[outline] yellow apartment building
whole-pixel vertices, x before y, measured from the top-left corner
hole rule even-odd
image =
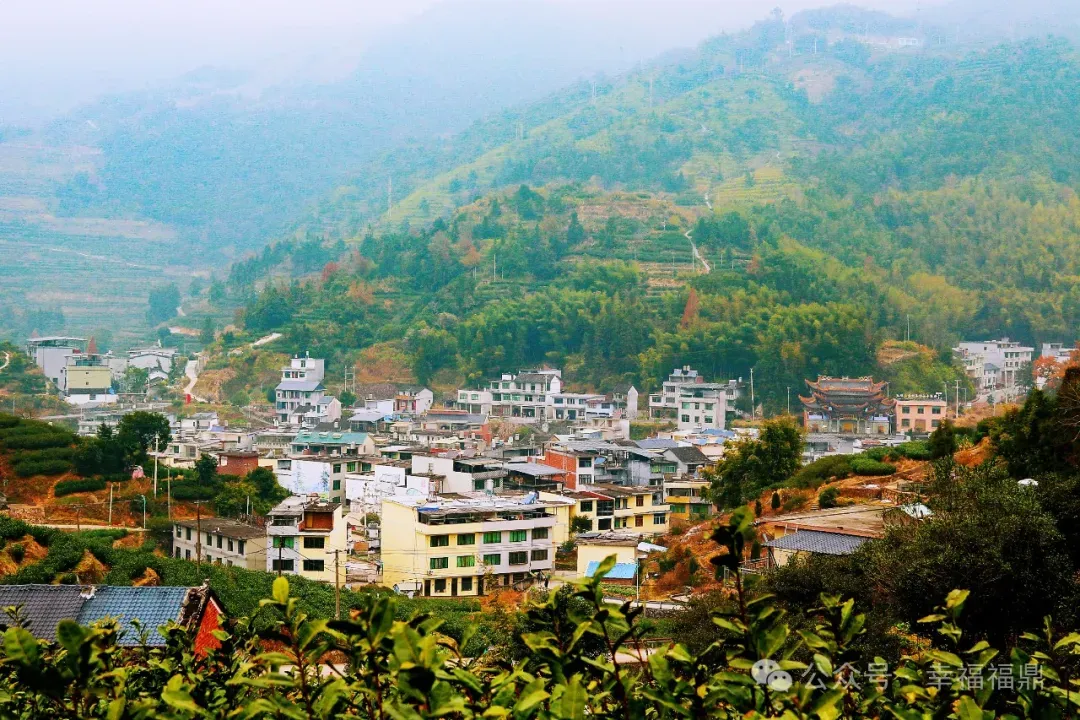
[[[616,530],[628,530],[638,534],[654,536],[667,533],[670,527],[670,506],[664,502],[662,488],[648,486],[620,486],[598,483],[594,483],[576,491],[566,491],[562,493],[540,493],[541,499],[550,500],[563,497],[573,502],[570,511],[570,518],[583,517],[588,518],[592,532],[606,532]]]
[[[536,495],[494,496],[477,493],[438,497],[433,500],[411,497],[387,497],[382,500],[381,536],[382,584],[395,590],[427,597],[481,596],[497,587],[511,585],[538,573],[549,573],[553,567],[559,510],[568,506],[565,500],[537,499]]]

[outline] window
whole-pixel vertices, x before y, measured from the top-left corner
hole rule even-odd
[[[485,488],[485,480],[481,479],[473,480],[474,491],[483,491]]]
[[[460,579],[460,588],[462,592],[471,592],[473,589],[473,579],[470,577],[466,577]]]
[[[548,558],[548,549],[535,549],[531,551],[531,561],[546,561]]]
[[[918,407],[916,412],[920,415],[925,414],[925,408],[921,406],[919,407]]]
[[[179,547],[178,547],[174,549],[174,557],[178,559],[181,557],[181,551]]]
[[[583,513],[589,513],[593,511],[593,501],[580,501],[580,511]]]
[[[246,541],[242,540],[238,540],[238,551],[241,555],[245,554],[245,549]]]
[[[457,543],[460,547],[460,545],[475,545],[475,534],[471,533],[467,534],[457,534]]]
[[[339,474],[341,471],[341,464],[339,463],[337,464],[333,464],[332,468],[333,466],[332,472],[335,474]]]
[[[713,418],[711,416],[707,416],[703,419],[706,424],[710,424],[713,422]]]
[[[528,554],[523,551],[519,552],[511,552],[508,559],[509,565],[514,566],[527,564],[528,560]]]
[[[294,567],[294,561],[291,559],[281,559],[283,560],[274,559],[272,562],[272,567],[273,571],[288,572],[292,572]]]
[[[635,526],[638,527],[642,527],[644,524],[644,516],[640,515],[639,515],[635,517]]]
[[[599,518],[597,521],[597,530],[610,530],[612,525],[611,518]]]
[[[434,592],[438,593],[442,593],[446,592],[446,579],[438,579],[434,581]]]
[[[942,408],[938,406],[935,406],[931,408],[931,410],[932,414],[936,415],[940,415],[941,413]]]
[[[579,457],[578,460],[578,467],[583,468],[592,467],[592,457]]]
[[[686,402],[682,402],[684,403],[681,403],[681,408],[685,410],[691,409],[690,408],[690,403]]]
[[[323,549],[325,546],[325,538],[321,537],[303,537],[303,547],[306,549]]]
[[[332,490],[337,491],[341,490],[341,481],[336,479],[332,481]]]
[[[688,415],[682,415],[682,422],[687,423],[691,422],[690,421],[690,416]]]
[[[212,546],[213,542],[212,541],[212,537],[210,533],[206,533],[205,535],[206,539],[205,542],[207,546]]]
[[[638,495],[636,498],[636,506],[639,507],[643,507],[645,498],[643,495]]]
[[[714,407],[714,403],[705,403],[704,408],[705,406],[705,410],[713,410]]]
[[[232,560],[227,560],[227,565],[228,567],[232,567],[234,564]]]
[[[471,555],[464,556],[457,556],[456,564],[458,568],[467,568],[475,566],[475,556]]]
[[[485,532],[483,535],[483,542],[486,544],[496,544],[502,542],[502,532]]]
[[[273,548],[284,548],[293,549],[295,546],[295,537],[289,537],[275,536],[273,539]]]
[[[538,540],[547,539],[549,536],[549,532],[548,528],[535,528],[532,532],[532,540]]]
[[[184,551],[185,555],[185,559],[190,561],[191,557],[191,553],[190,549],[187,549]]]
[[[346,471],[349,472],[354,472],[356,467],[356,463],[354,462],[350,462],[346,463]]]
[[[483,557],[483,564],[490,566],[495,566],[501,564],[501,554],[495,553],[497,554],[485,554]]]
[[[931,426],[935,428],[936,428],[940,425],[940,421],[935,419],[931,421]]]
[[[449,545],[449,535],[436,535],[430,537],[430,547],[445,547]]]
[[[302,566],[304,571],[309,572],[323,572],[325,568],[325,564],[323,560],[319,560],[305,559]]]
[[[206,557],[206,562],[209,564],[213,564],[213,560],[212,556],[208,554]]]
[[[654,525],[661,525],[666,524],[667,520],[666,519],[666,514],[662,513],[655,513],[653,519]]]
[[[910,414],[911,410],[911,407],[906,405],[902,407],[902,410],[903,414]]]
[[[227,548],[229,552],[233,552],[234,550],[234,544],[232,539],[227,540]]]
[[[525,542],[527,539],[527,530],[516,530],[510,532],[510,542]]]
[[[902,418],[901,426],[907,428],[905,427],[910,427],[911,422],[909,418],[904,418],[903,420]]]
[[[216,546],[218,549],[222,549],[223,545],[223,540],[222,536],[218,535],[217,538]]]
[[[440,557],[436,558],[430,558],[429,565],[430,569],[434,570],[439,569],[447,569],[449,566],[449,561],[448,557]]]
[[[182,534],[182,530],[180,526],[176,526],[176,536],[177,538],[181,538]]]

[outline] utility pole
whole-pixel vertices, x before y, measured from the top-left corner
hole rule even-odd
[[[145,531],[146,527],[146,509],[147,499],[145,495],[141,495],[143,503],[143,510],[142,527]]]
[[[81,513],[83,506],[78,504],[76,507],[77,518],[76,519],[77,531],[81,533]]]
[[[108,518],[108,525],[112,526],[113,499],[114,483],[110,482],[109,485],[109,495]]]
[[[752,408],[751,409],[751,420],[756,419],[756,405],[754,391],[754,379],[753,375],[755,369],[751,368],[750,373],[750,379],[751,401]]]
[[[910,342],[910,314],[906,314],[906,333],[905,340]]]
[[[960,392],[959,381],[956,379],[955,398],[956,411],[955,414],[955,419],[959,420],[960,414],[959,410],[960,404]]]
[[[334,553],[335,583],[335,618],[339,620],[341,619],[340,612],[340,587],[339,564],[339,550],[335,548]]]
[[[282,568],[283,546],[281,537],[276,537],[278,544],[279,555],[278,562],[278,571],[277,573],[280,578],[282,572]]]
[[[791,416],[790,407],[790,391],[791,389],[789,385],[787,388],[787,415]]]
[[[202,536],[201,531],[201,505],[203,501],[197,501],[195,502],[197,513],[197,526],[196,549],[196,561],[197,565],[201,565],[201,540]]]
[[[158,462],[159,442],[159,438],[155,435],[154,446],[154,466],[153,489],[154,496],[156,501],[158,495]]]
[[[171,467],[167,467],[167,496],[168,518],[170,520],[172,519],[171,512]]]

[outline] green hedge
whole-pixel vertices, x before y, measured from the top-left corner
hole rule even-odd
[[[42,433],[40,434],[20,435],[3,439],[3,444],[6,448],[14,450],[23,449],[37,449],[66,447],[71,445],[73,441],[70,436],[57,433]]]
[[[174,500],[211,500],[215,498],[222,488],[218,485],[201,485],[185,483],[173,483],[171,495]]]
[[[851,475],[850,458],[845,455],[834,455],[821,458],[801,468],[792,479],[790,483],[793,487],[804,488],[816,488],[830,479],[842,479]]]
[[[54,460],[36,460],[28,459],[13,464],[13,469],[16,475],[20,477],[29,477],[38,475],[49,476],[61,475],[74,469],[70,461],[58,459]]]
[[[61,460],[72,461],[75,452],[74,448],[68,447],[53,447],[49,448],[30,450],[22,450],[12,453],[10,459],[13,465],[27,460],[33,460],[37,461],[46,460]]]
[[[854,457],[850,462],[851,469],[856,475],[879,476],[890,475],[896,473],[896,466],[870,458],[860,457]]]
[[[57,483],[54,490],[55,495],[59,497],[75,493],[103,490],[107,487],[106,481],[94,478],[83,479],[64,481]]]

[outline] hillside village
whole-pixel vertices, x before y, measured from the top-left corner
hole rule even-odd
[[[3,466],[11,515],[25,520],[93,527],[147,526],[147,502],[151,524],[161,528],[160,550],[183,561],[297,576],[346,588],[377,584],[413,597],[471,597],[588,577],[608,554],[617,557],[611,588],[627,583],[642,598],[668,601],[713,587],[698,569],[709,553],[703,528],[730,505],[717,482],[724,460],[745,444],[760,441],[763,422],[752,377],[714,382],[689,365],[673,369],[653,393],[625,384],[605,393],[569,392],[559,368],[524,369],[445,393],[402,383],[344,385],[347,403],[328,392],[326,360],[303,354],[281,367],[272,408],[255,428],[224,420],[216,409],[174,413],[146,448],[143,464],[100,479],[77,480],[78,450],[35,451],[62,459],[41,478],[19,469],[28,459],[11,456]],[[785,422],[801,425],[794,475],[741,499],[755,509],[757,540],[745,568],[752,573],[784,565],[800,554],[849,554],[893,525],[920,522],[931,512],[923,502],[929,454],[923,441],[945,425],[969,427],[991,407],[1020,397],[1032,383],[1032,348],[1007,340],[960,343],[953,352],[975,391],[961,401],[958,387],[892,396],[887,383],[868,378],[808,378]],[[92,339],[33,336],[24,349],[60,397],[79,409],[77,434],[97,440],[124,432],[125,420],[169,410],[169,404],[146,402],[152,380],[195,388],[201,363],[166,348],[139,349],[119,358],[97,352]],[[1072,357],[1058,345],[1046,345],[1039,361],[1067,367]],[[132,368],[147,371],[141,392],[122,392]],[[184,363],[191,376],[175,372]]]

